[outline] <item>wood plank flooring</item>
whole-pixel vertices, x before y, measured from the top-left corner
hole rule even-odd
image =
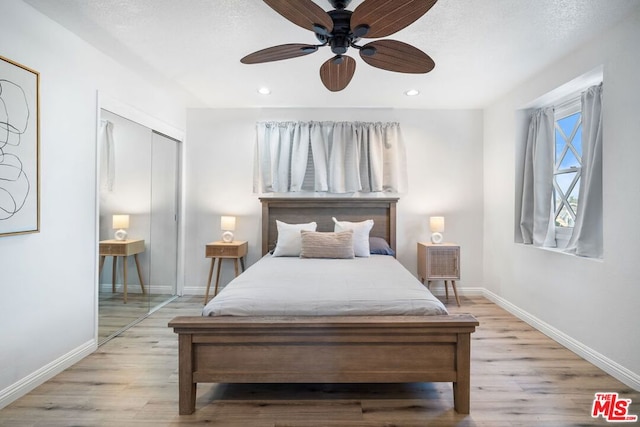
[[[128,326],[148,314],[150,310],[164,303],[173,297],[174,295],[149,293],[144,294],[128,292],[128,302],[124,304],[122,292],[113,293],[110,291],[99,293],[99,312],[98,343],[102,343]]]
[[[177,337],[166,325],[176,315],[200,315],[202,297],[185,297],[172,302],[122,334],[103,345],[96,352],[0,411],[0,426],[185,426],[189,425],[279,427],[468,426],[485,426],[489,427],[610,425],[604,420],[590,417],[595,392],[610,391],[632,400],[630,414],[640,415],[640,393],[632,390],[482,297],[462,297],[462,308],[456,307],[453,297],[447,304],[451,312],[470,312],[478,318],[480,326],[472,336],[472,368],[471,415],[458,415],[453,410],[451,385],[435,383],[395,384],[298,385],[206,384],[199,386],[195,415],[178,416],[177,387]]]

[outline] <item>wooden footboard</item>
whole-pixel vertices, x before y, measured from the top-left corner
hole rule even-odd
[[[179,336],[179,414],[192,414],[195,410],[197,383],[392,383],[415,382],[453,382],[454,408],[458,413],[469,414],[470,382],[470,335],[480,323],[471,315],[444,315],[438,316],[269,317],[176,317],[169,324]]]

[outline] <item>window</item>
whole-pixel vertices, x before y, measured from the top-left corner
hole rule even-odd
[[[407,174],[405,153],[399,123],[363,122],[258,122],[256,126],[256,139],[254,171],[254,191],[264,193],[282,193],[308,191],[328,193],[345,193],[402,192],[406,187]]]
[[[603,133],[602,98],[603,86],[601,82],[579,90],[587,79],[591,85],[593,79],[602,75],[594,71],[536,100],[522,110],[521,149],[519,156],[522,162],[517,169],[516,184],[517,197],[516,212],[519,227],[515,241],[539,247],[556,248],[575,255],[594,258],[603,258],[603,188],[602,169]]]
[[[555,109],[555,149],[553,179],[553,189],[554,219],[558,234],[565,234],[574,226],[578,207],[582,167],[582,115],[580,109],[580,98],[577,98]]]

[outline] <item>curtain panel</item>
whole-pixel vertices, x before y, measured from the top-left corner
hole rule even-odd
[[[275,192],[282,193],[303,191],[306,173],[313,172],[313,184],[309,191],[336,193],[373,192],[406,192],[407,175],[405,150],[398,123],[338,122],[311,122],[258,122],[256,126],[256,139],[254,177],[254,191],[264,193]]]
[[[101,161],[101,170],[106,172],[100,183],[101,188],[112,193],[115,179],[115,143],[113,133],[113,123],[107,120],[101,120],[99,139],[100,143],[99,145],[102,152],[100,157]]]
[[[588,88],[581,96],[582,122],[583,131],[582,138],[582,167],[581,184],[579,192],[579,200],[573,232],[566,249],[567,252],[582,256],[597,258],[602,258],[603,254],[603,187],[602,164],[602,84]]]
[[[532,114],[526,142],[522,195],[522,209],[520,223],[520,227],[524,244],[545,247],[556,247],[554,218],[553,217],[553,176],[554,154],[554,131],[555,121],[553,108],[544,108],[536,111]]]

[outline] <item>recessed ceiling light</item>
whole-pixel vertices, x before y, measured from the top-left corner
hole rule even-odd
[[[420,94],[421,93],[417,90],[415,89],[411,89],[406,91],[403,93],[407,96],[416,96]]]
[[[258,92],[263,95],[269,95],[271,92],[272,91],[268,88],[266,87],[262,87],[258,89]]]

